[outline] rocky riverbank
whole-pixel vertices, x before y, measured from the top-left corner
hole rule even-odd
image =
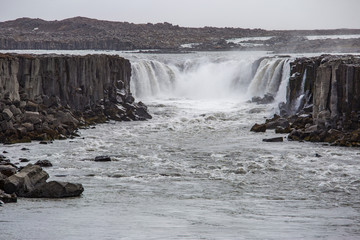
[[[275,115],[272,119],[268,119],[264,124],[257,124],[253,126],[252,131],[263,132],[267,129],[274,129],[278,133],[289,133],[288,139],[300,141],[325,142],[335,145],[344,146],[360,146],[360,67],[360,58],[352,55],[344,56],[323,55],[319,57],[305,58],[300,58],[291,63],[291,75],[289,82],[286,103],[281,104],[280,109],[280,115]]]
[[[136,103],[130,92],[130,85],[131,67],[129,61],[118,56],[98,55],[77,56],[57,55],[34,55],[0,54],[0,143],[11,143],[28,142],[32,140],[37,140],[45,142],[75,136],[78,128],[111,120],[121,121],[144,120],[151,118],[147,111],[147,107],[142,102]]]

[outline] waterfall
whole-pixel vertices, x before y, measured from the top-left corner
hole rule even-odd
[[[141,60],[136,62],[132,62],[132,85],[131,92],[136,96],[142,97],[146,97],[159,96],[163,94],[171,94],[173,91],[174,83],[177,75],[176,70],[174,67],[165,64],[158,61],[150,60]]]
[[[307,69],[305,69],[302,80],[301,84],[301,88],[299,94],[299,95],[296,100],[295,104],[295,108],[294,109],[296,113],[300,108],[303,103],[303,101],[305,94],[305,84],[307,73]]]
[[[287,91],[290,75],[290,62],[293,60],[289,59],[285,59],[282,70],[281,82],[279,87],[278,92],[275,99],[275,103],[278,104],[282,102],[286,102],[287,100]]]
[[[254,77],[249,86],[248,91],[249,96],[264,96],[265,94],[269,94],[276,97],[282,78],[282,74],[283,66],[286,61],[285,59],[272,58],[262,60]]]
[[[236,97],[246,100],[254,96],[263,96],[267,94],[274,96],[277,103],[286,100],[286,91],[290,70],[288,58],[274,57],[270,57],[260,58],[259,56],[233,57],[211,57],[207,56],[197,57],[183,55],[169,59],[151,59],[137,59],[132,61],[132,80],[131,85],[133,94],[139,99],[160,98],[216,99],[221,98],[232,98]],[[256,71],[252,70],[255,66]]]

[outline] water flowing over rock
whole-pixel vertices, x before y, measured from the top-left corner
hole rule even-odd
[[[41,140],[46,141],[71,136],[79,126],[105,121],[111,119],[120,121],[125,120],[143,120],[151,118],[144,103],[135,103],[130,90],[131,65],[129,61],[118,56],[102,55],[72,56],[68,55],[32,55],[0,54],[0,142],[12,143],[17,142],[26,142],[32,140]]]
[[[360,127],[360,105],[359,101],[360,91],[360,57],[348,55],[341,56],[323,55],[318,57],[304,58],[297,59],[291,63],[291,75],[288,88],[286,103],[281,106],[283,116],[290,116],[289,120],[292,128],[297,129],[290,133],[289,139],[300,140],[302,139],[317,142],[326,141],[337,145],[348,146],[360,146],[360,142],[358,136],[358,130]],[[308,114],[312,114],[305,118],[300,114]],[[295,114],[299,117],[291,117]]]

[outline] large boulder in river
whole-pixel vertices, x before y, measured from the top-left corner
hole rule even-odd
[[[72,197],[76,197],[80,195],[84,190],[82,184],[71,183],[65,182],[53,181],[51,181],[37,186],[32,192],[27,195],[27,197],[38,198],[59,198]]]
[[[4,191],[0,189],[0,201],[3,201],[4,203],[17,202],[17,197],[15,193],[11,194],[8,194],[4,192]]]
[[[49,176],[40,166],[30,164],[25,167],[19,172],[18,173],[11,176],[5,180],[4,187],[5,192],[9,194],[15,193],[19,196],[21,197],[25,197],[35,189],[37,185],[45,183]]]
[[[84,191],[83,185],[73,183],[52,181],[50,182],[45,182],[50,176],[39,166],[30,164],[25,167],[18,173],[9,177],[5,180],[4,187],[4,191],[9,194],[16,193],[17,196],[22,197],[30,197],[35,198],[39,197],[54,198],[73,197],[78,196]]]
[[[265,132],[266,130],[266,124],[256,124],[258,123],[254,124],[250,131],[257,132]]]

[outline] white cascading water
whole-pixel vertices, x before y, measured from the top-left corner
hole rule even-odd
[[[275,97],[275,103],[286,100],[286,91],[290,70],[288,58],[268,57],[261,60],[255,72],[253,69],[255,62],[258,58],[212,58],[208,57],[196,58],[188,58],[184,55],[175,61],[169,62],[154,60],[137,60],[132,62],[132,92],[138,99],[161,98],[211,99],[232,98],[236,97],[247,100],[254,96],[262,96],[269,94]]]
[[[294,111],[295,112],[300,108],[305,95],[305,83],[307,74],[307,70],[305,68],[304,74],[302,79],[301,88],[299,94],[299,95],[296,100],[295,104]]]

